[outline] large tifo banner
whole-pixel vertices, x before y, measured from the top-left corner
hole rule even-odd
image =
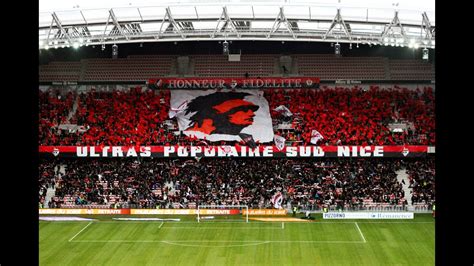
[[[287,146],[280,149],[275,146],[259,146],[255,148],[244,146],[176,146],[144,146],[136,147],[114,146],[39,146],[40,155],[46,157],[76,157],[80,158],[87,157],[95,158],[100,157],[147,157],[170,158],[219,157],[259,157],[270,158],[274,157],[278,158],[339,157],[359,157],[363,158],[370,157],[396,157],[400,158],[413,157],[425,157],[429,154],[434,154],[434,148],[427,146]]]
[[[265,143],[273,141],[274,136],[268,102],[263,96],[263,91],[257,90],[172,90],[171,93],[169,117],[171,118],[176,117],[179,126],[179,130],[188,136],[211,141],[245,141],[247,144],[246,138],[255,142]]]

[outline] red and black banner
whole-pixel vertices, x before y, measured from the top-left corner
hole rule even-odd
[[[315,77],[287,77],[283,78],[277,77],[269,77],[267,78],[160,78],[148,80],[147,85],[154,89],[220,89],[224,88],[233,89],[253,89],[276,88],[319,88],[320,79]]]
[[[273,141],[274,135],[268,101],[263,96],[263,90],[249,90],[237,89],[233,90],[225,89],[220,90],[214,89],[206,90],[171,90],[170,106],[169,117],[176,117],[180,131],[182,131],[187,136],[213,142],[222,140],[229,141],[243,141],[250,147],[253,139],[254,142],[267,143]]]
[[[287,146],[280,150],[275,146],[261,146],[254,148],[236,145],[234,146],[176,146],[142,146],[138,147],[112,146],[39,146],[40,155],[46,157],[73,157],[77,158],[122,157],[156,157],[160,158],[215,157],[239,157],[246,158],[250,157],[255,158],[259,157],[266,158],[288,158],[347,157],[366,158],[373,157],[377,158],[388,157],[396,157],[400,158],[413,157],[425,157],[434,152],[433,147],[425,146]]]

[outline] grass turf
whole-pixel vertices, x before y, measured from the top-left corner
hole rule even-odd
[[[285,222],[283,226],[281,222],[249,222],[209,221],[197,223],[194,217],[180,217],[182,222],[138,221],[113,221],[110,216],[97,216],[97,222],[39,222],[40,241],[39,245],[40,265],[434,265],[435,249],[435,226],[433,218],[428,214],[416,214],[414,220],[324,220],[317,214],[315,222],[305,223]]]

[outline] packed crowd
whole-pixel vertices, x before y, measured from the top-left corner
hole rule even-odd
[[[278,113],[274,109],[280,105],[287,106],[296,117],[300,118],[298,122],[294,121],[293,126],[294,130],[282,130],[278,132],[288,140],[309,144],[311,139],[311,132],[314,128],[324,136],[323,144],[330,145],[401,145],[406,144],[431,145],[435,142],[434,91],[430,88],[411,90],[396,87],[392,89],[381,89],[373,85],[368,91],[356,88],[343,88],[312,90],[266,90],[265,94],[270,104],[272,112],[272,117],[278,117]],[[388,127],[388,123],[395,123],[405,121],[413,123],[414,128],[408,128],[403,132],[391,132]]]
[[[275,129],[275,134],[284,137],[287,141],[287,145],[311,145],[311,130],[317,130],[324,138],[317,145],[434,145],[435,139],[434,92],[432,88],[410,90],[402,88],[382,89],[374,86],[367,90],[358,88],[312,89],[303,90],[289,89],[266,89],[264,95],[270,104],[271,114],[275,125],[283,123],[291,124],[290,129]],[[71,93],[66,97],[58,98],[52,93],[40,92],[40,145],[157,145],[198,143],[198,140],[189,138],[177,132],[177,120],[169,121],[168,116],[170,94],[169,90],[154,91],[135,88],[128,91],[100,92],[90,91],[79,95],[76,110],[67,122],[83,126],[86,132],[58,130],[58,125],[66,122],[76,96]],[[389,129],[389,123],[401,122],[411,125],[401,132],[394,132]],[[285,106],[294,114],[290,117],[284,117],[274,109],[281,105]],[[235,144],[222,142],[217,144]]]
[[[43,161],[39,164],[39,178],[38,182],[39,186],[39,208],[45,207],[45,201],[48,188],[53,188],[54,190],[55,185],[55,181],[60,174],[59,169],[59,164],[57,160],[51,160]],[[57,207],[51,205],[47,207]]]
[[[84,145],[148,145],[155,142],[164,142],[164,136],[172,133],[164,131],[163,121],[168,117],[169,96],[169,92],[163,91],[156,93],[150,90],[142,92],[141,88],[135,88],[127,92],[115,91],[111,93],[105,93],[93,92],[86,94],[81,94],[77,114],[77,124],[86,125],[90,128],[82,136],[80,143]]]
[[[355,208],[375,204],[404,206],[408,203],[401,185],[397,180],[396,171],[403,167],[410,169],[424,168],[422,172],[434,172],[434,165],[430,159],[426,161],[412,160],[405,161],[390,159],[371,160],[367,159],[322,160],[305,159],[280,160],[274,159],[210,159],[204,158],[199,161],[192,159],[167,160],[155,158],[119,158],[104,160],[63,158],[54,160],[44,159],[40,164],[40,199],[44,194],[43,188],[55,186],[55,195],[47,207],[70,207],[80,205],[101,205],[112,208],[132,207],[137,208],[193,208],[198,205],[247,205],[252,208],[272,208],[271,198],[278,192],[283,193],[283,207],[296,206],[317,209],[325,206],[343,208]],[[412,187],[419,198],[434,194],[434,186],[424,184],[431,176],[416,175],[410,170],[413,181]]]
[[[407,166],[407,173],[409,178],[410,186],[409,186],[412,190],[412,196],[411,200],[412,204],[422,203],[425,204],[429,204],[435,201],[435,160],[420,160],[408,165]]]
[[[68,117],[73,105],[76,94],[72,92],[67,93],[66,96],[62,95],[58,90],[49,91],[45,92],[40,90],[39,93],[39,139],[40,145],[54,145],[60,143],[64,145],[72,145],[71,140],[75,138],[70,134],[58,129],[58,125],[67,123]]]

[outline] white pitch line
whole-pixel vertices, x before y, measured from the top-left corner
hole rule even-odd
[[[270,241],[266,240],[252,240],[248,241],[244,240],[241,241],[237,240],[228,240],[230,241],[222,240],[78,240],[72,242],[95,243],[167,243],[171,242],[178,243],[349,243],[360,244],[366,242],[360,241],[337,241],[313,240],[315,241],[310,240],[304,241],[306,240],[294,240],[296,241],[288,240],[274,240]]]
[[[110,223],[117,224],[119,223],[124,224],[141,224],[162,223],[159,221],[142,221],[136,222],[138,221],[96,221],[97,223],[106,224]],[[366,224],[432,224],[436,224],[433,222],[368,222],[360,221],[357,223]],[[295,222],[299,225],[305,224],[309,225],[320,224],[352,224],[355,222],[343,222],[345,221],[337,222],[333,222],[318,221],[314,222]],[[207,221],[204,223],[211,224],[246,224],[245,222],[226,222],[228,221],[216,222]],[[274,224],[279,222],[271,221],[252,221],[247,224]],[[180,222],[168,221],[167,224],[199,224],[196,222],[186,222],[182,221]],[[55,221],[55,223],[75,223],[79,221]],[[50,223],[50,221],[39,221],[42,223]]]
[[[171,245],[180,246],[192,247],[196,247],[203,248],[201,247],[223,248],[236,247],[253,246],[265,244],[267,244],[270,242],[268,241],[263,242],[247,243],[240,244],[222,245],[212,245],[192,244],[185,244],[176,242],[162,241],[161,240],[162,243]]]
[[[164,227],[161,229],[220,229],[239,230],[257,230],[272,229],[272,230],[276,229],[280,229],[280,227],[270,226],[272,227],[239,227],[236,228],[232,227],[212,227],[206,226],[208,227],[192,226],[167,226],[166,228]]]
[[[165,222],[162,222],[159,227],[159,229],[161,229],[164,223]]]
[[[282,229],[284,229],[284,222],[282,222]]]
[[[364,224],[434,224],[434,222],[359,222],[357,223]],[[324,224],[328,223],[330,222],[321,222]],[[351,222],[341,222],[344,223],[353,223]]]
[[[364,243],[366,243],[367,242],[362,232],[361,231],[360,227],[359,227],[357,222],[355,222],[355,224],[362,238]]]
[[[90,222],[76,234],[70,239],[69,240],[68,242],[70,242],[83,231],[94,222]]]

